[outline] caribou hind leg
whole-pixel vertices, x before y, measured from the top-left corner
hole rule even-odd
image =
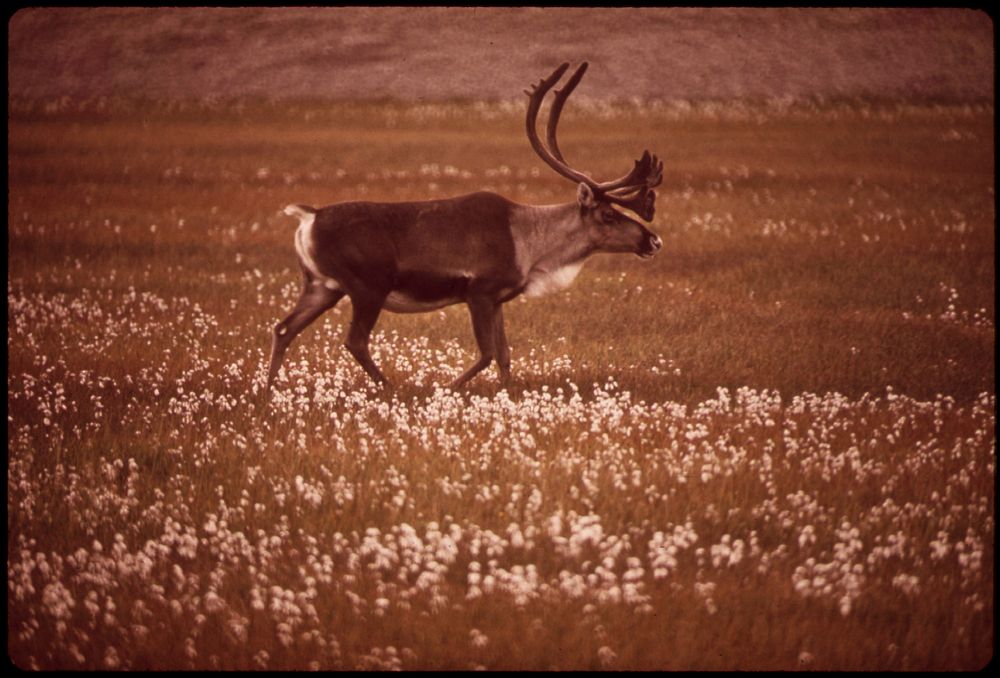
[[[277,375],[286,350],[297,335],[326,311],[334,307],[344,296],[344,291],[338,289],[332,290],[307,276],[299,299],[293,310],[273,328],[273,338],[266,393],[270,393],[271,387]]]

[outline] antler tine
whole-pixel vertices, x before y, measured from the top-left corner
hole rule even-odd
[[[658,186],[662,183],[664,163],[653,153],[651,163],[651,170],[645,184],[651,188]]]
[[[547,93],[569,67],[569,63],[564,61],[549,77],[544,79],[525,92],[529,97],[529,103],[526,116],[526,128],[529,141],[536,153],[551,167],[564,177],[579,183],[585,183],[594,188],[598,186],[597,182],[586,175],[570,167],[563,161],[552,154],[542,143],[538,137],[536,126],[536,120],[542,101]]]
[[[554,99],[550,109],[547,127],[547,140],[549,148],[555,157],[561,161],[565,162],[558,145],[556,137],[556,131],[562,109],[569,96],[574,90],[581,80],[589,65],[588,62],[583,62],[569,79],[563,88],[554,92]]]
[[[651,167],[652,160],[648,150],[645,150],[641,158],[635,161],[633,168],[625,175],[615,180],[601,183],[600,186],[601,190],[606,192],[620,189],[645,185],[645,179],[649,174]]]
[[[604,195],[610,201],[638,213],[645,221],[652,221],[655,210],[655,201],[657,194],[652,188],[662,183],[663,162],[654,155],[649,160],[649,172],[644,183],[629,185],[610,191],[606,191]],[[637,169],[641,161],[636,161]]]
[[[604,194],[607,200],[621,206],[633,211],[646,221],[652,221],[655,211],[655,207],[656,191],[647,186],[641,186],[636,193],[631,195],[617,194]]]
[[[651,155],[648,150],[645,150],[642,157],[636,161],[634,167],[630,172],[619,179],[599,184],[600,190],[607,192],[629,187],[646,186],[652,188],[659,185],[662,181],[663,162],[659,160],[655,154]]]
[[[531,89],[524,90],[525,94],[534,99],[536,95],[540,93],[538,100],[540,103],[545,94],[562,76],[569,66],[569,62],[565,62],[558,67],[546,78],[541,79],[537,84],[531,86]]]

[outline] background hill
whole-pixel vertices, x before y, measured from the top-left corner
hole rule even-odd
[[[518,98],[523,87],[562,60],[589,60],[594,64],[580,94],[673,99],[713,99],[806,96],[969,100],[993,98],[994,63],[992,21],[986,13],[962,9],[783,9],[671,8],[582,9],[552,8],[34,8],[18,11],[8,22],[9,95],[19,97],[134,95],[175,98],[222,96],[357,98],[390,97],[411,100]]]

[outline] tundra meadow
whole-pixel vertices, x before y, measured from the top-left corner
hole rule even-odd
[[[137,101],[97,98],[12,101],[9,108],[7,605],[9,657],[25,669],[698,669],[964,670],[982,668],[993,655],[995,503],[995,181],[993,106],[844,100],[695,104],[574,100],[563,117],[560,143],[572,163],[602,178],[618,177],[646,146],[666,161],[654,229],[665,243],[656,258],[597,255],[563,293],[507,304],[506,324],[513,351],[513,383],[502,388],[493,367],[458,392],[442,387],[476,358],[465,307],[418,315],[381,315],[372,351],[394,388],[376,390],[342,345],[351,303],[346,299],[293,343],[269,407],[261,399],[272,326],[292,307],[301,286],[285,204],[444,197],[485,189],[537,205],[572,200],[576,190],[534,157],[523,134],[524,102],[424,104],[233,101]]]

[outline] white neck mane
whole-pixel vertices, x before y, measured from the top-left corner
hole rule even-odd
[[[589,238],[581,222],[578,204],[574,202],[556,205],[534,206],[516,206],[511,215],[511,226],[517,264],[526,284],[524,295],[531,297],[539,296],[564,289],[572,283],[581,269],[591,249]]]

